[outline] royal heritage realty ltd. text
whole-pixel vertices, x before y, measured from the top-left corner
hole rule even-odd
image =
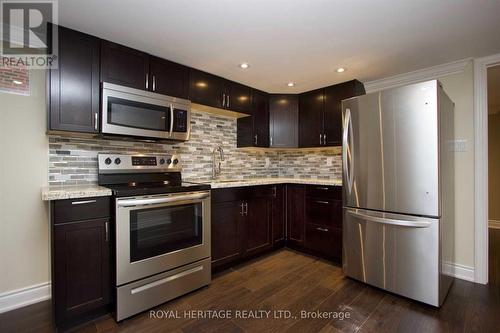
[[[350,318],[350,313],[347,311],[312,311],[302,310],[297,313],[287,310],[186,310],[182,311],[174,310],[149,310],[149,318],[160,319],[327,319],[342,320]]]

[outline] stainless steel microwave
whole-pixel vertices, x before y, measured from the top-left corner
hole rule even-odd
[[[141,90],[108,83],[103,83],[101,96],[102,100],[101,109],[101,133],[104,135],[119,135],[150,139],[173,140],[184,141],[189,139],[190,134],[191,102],[187,100]]]

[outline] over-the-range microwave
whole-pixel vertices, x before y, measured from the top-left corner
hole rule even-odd
[[[101,133],[104,135],[116,135],[129,136],[138,138],[162,140],[175,140],[184,141],[189,139],[190,134],[191,102],[187,100],[141,90],[108,83],[102,83],[101,100]]]

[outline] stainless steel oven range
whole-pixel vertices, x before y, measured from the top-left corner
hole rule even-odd
[[[111,188],[113,192],[115,209],[116,281],[116,321],[121,320],[208,284],[211,280],[210,207],[210,186],[205,184],[182,183],[181,178],[181,163],[176,155],[133,155],[99,154],[99,185]]]

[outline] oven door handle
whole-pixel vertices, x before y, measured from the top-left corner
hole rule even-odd
[[[165,196],[154,198],[132,199],[117,199],[117,207],[127,207],[148,205],[168,203],[190,200],[195,200],[204,199],[209,197],[209,192],[203,192],[201,193],[195,193]]]

